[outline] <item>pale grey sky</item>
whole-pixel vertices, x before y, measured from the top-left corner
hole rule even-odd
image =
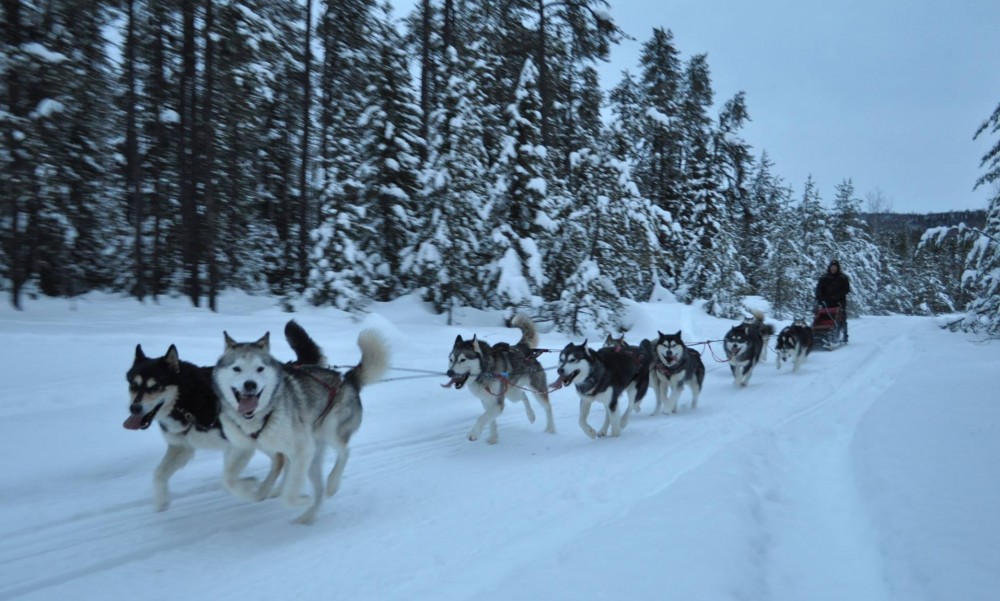
[[[632,38],[613,50],[611,63],[601,66],[602,86],[611,88],[626,68],[637,74],[640,48],[656,26],[672,30],[676,44],[685,59],[697,53],[707,52],[717,105],[744,89],[752,121],[743,132],[757,153],[766,148],[776,170],[800,195],[805,178],[811,173],[827,203],[832,202],[835,184],[852,177],[859,198],[878,188],[898,212],[927,212],[986,207],[990,189],[971,190],[980,173],[979,160],[996,140],[985,133],[973,142],[973,133],[1000,102],[1000,0],[611,0],[610,14]]]

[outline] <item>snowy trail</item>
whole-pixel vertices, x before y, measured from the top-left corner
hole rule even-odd
[[[469,443],[465,437],[481,406],[468,392],[440,389],[443,377],[379,383],[364,392],[365,422],[355,441],[341,492],[325,504],[315,525],[307,528],[289,523],[297,513],[272,500],[250,505],[221,491],[219,453],[202,452],[171,481],[173,503],[165,514],[151,511],[150,474],[164,449],[157,433],[122,432],[124,387],[119,382],[132,349],[116,336],[106,343],[117,352],[114,376],[87,397],[70,399],[59,406],[89,407],[88,428],[80,430],[71,410],[5,410],[25,428],[49,427],[60,430],[67,451],[3,460],[12,475],[0,490],[0,599],[124,598],[141,592],[146,599],[207,598],[497,599],[605,597],[731,599],[899,599],[887,583],[886,546],[857,473],[856,430],[875,402],[928,358],[909,329],[890,319],[866,319],[848,348],[814,354],[798,374],[774,369],[772,353],[745,389],[735,389],[728,368],[705,357],[709,372],[698,411],[690,411],[687,392],[675,416],[651,416],[651,397],[618,439],[589,440],[577,426],[578,399],[571,389],[552,393],[558,434],[544,434],[544,417],[529,425],[519,404],[511,404],[500,419],[500,444]],[[440,370],[456,332],[480,331],[498,341],[511,337],[505,328],[452,328],[410,325],[388,330],[397,357],[406,368]],[[718,338],[727,323],[693,314],[689,307],[667,305],[662,330],[684,329],[690,339]],[[340,322],[311,326],[331,357],[357,357],[350,332],[366,325]],[[23,379],[13,383],[17,393],[62,399],[61,387],[76,387],[89,362],[46,387]],[[191,354],[217,352],[216,335],[190,342]],[[566,338],[547,333],[542,346],[561,348]],[[249,473],[262,477],[267,461],[257,457]],[[941,336],[928,325],[919,336]]]

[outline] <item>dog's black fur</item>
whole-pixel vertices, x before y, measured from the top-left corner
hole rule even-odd
[[[754,368],[761,358],[766,356],[766,338],[774,333],[773,326],[764,322],[764,314],[759,311],[754,311],[753,316],[742,323],[732,327],[724,337],[724,345],[734,379],[734,384],[744,388],[748,383]]]

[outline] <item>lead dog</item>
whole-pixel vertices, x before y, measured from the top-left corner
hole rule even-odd
[[[609,427],[612,436],[620,436],[621,430],[627,425],[633,402],[636,381],[641,377],[639,365],[628,356],[611,348],[602,348],[596,351],[589,349],[585,342],[579,346],[569,342],[560,354],[558,369],[559,380],[555,383],[554,388],[560,388],[575,382],[577,391],[581,401],[579,423],[585,434],[592,438],[607,435]],[[592,402],[599,402],[605,406],[605,420],[600,432],[595,431],[587,422]],[[625,393],[625,402],[621,403],[621,395]]]
[[[793,364],[792,373],[797,372],[810,353],[814,344],[812,329],[801,319],[796,319],[792,324],[782,329],[777,338],[776,366],[779,370],[782,363],[791,360]]]
[[[516,315],[510,324],[522,331],[522,338],[515,344],[499,343],[493,346],[474,337],[470,340],[464,340],[458,334],[449,357],[448,382],[442,386],[460,389],[468,382],[470,391],[481,401],[484,411],[476,421],[468,435],[469,441],[476,441],[488,424],[490,432],[486,442],[494,444],[499,440],[496,419],[503,411],[506,398],[523,402],[529,421],[534,424],[535,415],[525,390],[530,390],[545,410],[547,419],[546,432],[554,433],[555,429],[545,373],[537,359],[535,349],[538,343],[538,336],[535,324],[526,316]]]
[[[295,521],[306,525],[314,520],[325,496],[332,496],[338,489],[349,454],[348,442],[360,426],[362,418],[361,389],[379,378],[388,369],[389,355],[387,344],[379,333],[371,329],[360,332],[357,342],[362,354],[360,363],[342,375],[336,370],[315,366],[287,366],[274,359],[269,352],[269,334],[252,343],[238,343],[225,333],[225,349],[213,371],[214,384],[222,402],[220,418],[224,432],[235,447],[245,449],[259,448],[270,454],[280,454],[286,457],[287,470],[281,494],[282,501],[289,507],[309,506]],[[325,494],[323,490],[322,465],[327,443],[337,448],[337,460],[326,481]],[[300,494],[307,476],[312,485],[312,496]]]
[[[261,500],[269,492],[280,472],[283,460],[282,456],[272,456],[271,470],[260,486],[254,478],[238,478],[252,457],[253,450],[234,448],[224,434],[219,420],[220,402],[212,383],[212,367],[200,367],[180,359],[176,346],[171,344],[163,357],[148,357],[137,344],[133,364],[126,375],[129,387],[130,414],[122,426],[130,430],[144,430],[157,421],[168,449],[154,472],[154,501],[157,512],[167,509],[170,503],[168,484],[170,478],[194,456],[196,449],[218,449],[224,452],[224,486],[236,495],[249,500]],[[297,355],[296,364],[324,364],[325,360],[319,347],[298,324],[291,320],[286,327],[286,338]]]
[[[724,337],[724,346],[734,379],[734,386],[745,387],[748,383],[756,365],[762,358],[766,359],[766,349],[765,338],[773,334],[773,326],[764,322],[764,313],[759,310],[752,310],[753,317],[747,319],[742,323],[732,327]]]
[[[682,339],[680,330],[675,334],[664,334],[660,332],[654,346],[656,359],[652,378],[656,387],[656,396],[657,402],[654,414],[660,412],[662,407],[663,413],[676,413],[679,398],[685,387],[689,387],[692,395],[691,408],[696,409],[705,375],[705,369],[700,353],[686,346]]]

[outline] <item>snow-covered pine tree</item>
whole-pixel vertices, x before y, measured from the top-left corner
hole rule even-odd
[[[556,227],[553,216],[547,212],[547,149],[542,143],[540,124],[540,98],[537,88],[537,72],[531,59],[525,61],[515,93],[515,99],[507,109],[508,127],[497,166],[495,184],[491,194],[492,209],[490,219],[493,263],[487,273],[488,289],[495,292],[486,300],[491,307],[539,310],[543,305],[543,289],[547,280],[540,240]]]
[[[882,266],[882,255],[877,245],[873,242],[865,224],[861,217],[861,200],[855,196],[853,183],[849,178],[839,183],[836,187],[831,223],[836,255],[845,269],[850,268],[851,293],[849,301],[852,315],[869,314],[873,312]]]
[[[981,331],[992,337],[1000,337],[1000,140],[982,157],[980,167],[987,169],[974,186],[994,185],[993,195],[990,200],[985,224],[967,258],[967,271],[963,279],[974,295],[967,308],[967,314],[961,325],[964,329]],[[991,115],[978,129],[974,137],[975,139],[988,130],[992,134],[1000,133],[1000,103]]]
[[[683,151],[683,131],[679,121],[683,74],[678,50],[674,47],[672,31],[655,28],[651,39],[643,44],[640,57],[642,101],[644,124],[642,128],[643,136],[638,140],[639,154],[634,173],[642,195],[650,199],[665,218],[668,214],[671,222],[661,224],[660,230],[665,233],[669,230],[671,235],[661,235],[660,246],[672,262],[679,263],[690,235],[687,231],[690,221],[684,202],[685,181],[682,169]],[[675,288],[677,274],[662,272],[660,284],[668,288]]]
[[[424,289],[424,298],[438,310],[448,314],[448,322],[452,323],[454,310],[462,306],[480,308],[486,305],[483,280],[488,246],[482,213],[487,205],[488,193],[488,155],[483,145],[483,127],[481,109],[484,104],[476,69],[483,67],[480,60],[463,61],[454,48],[448,48],[440,77],[443,82],[442,106],[432,114],[430,126],[432,134],[424,193],[430,217],[426,233],[421,233],[415,268],[418,285]]]
[[[120,208],[112,203],[120,195],[120,183],[111,175],[111,135],[120,127],[114,120],[110,68],[101,31],[111,19],[108,6],[59,0],[41,5],[30,1],[6,4],[4,45],[0,67],[4,116],[0,118],[0,167],[5,175],[0,190],[4,208],[0,223],[5,271],[3,287],[9,287],[12,302],[17,308],[25,286],[31,284],[47,295],[69,296],[112,283],[118,271],[106,258],[115,252],[127,251],[127,231]]]
[[[375,289],[364,292],[376,300],[388,301],[414,289],[413,265],[415,257],[416,233],[424,228],[419,187],[422,168],[419,107],[412,88],[406,52],[389,10],[387,6],[378,24],[378,57],[369,81],[369,105],[361,116],[362,136],[358,144],[362,161],[357,170],[358,202],[365,212],[367,236],[359,238],[359,245],[369,259],[361,266],[368,272],[365,278],[373,283]]]
[[[745,282],[740,271],[731,229],[731,220],[727,218],[725,201],[720,192],[705,139],[696,139],[694,150],[687,163],[688,201],[694,205],[690,232],[692,237],[686,251],[679,298],[689,303],[699,299],[706,301],[705,308],[710,314],[725,317],[738,317],[741,313],[739,301]]]
[[[371,72],[377,63],[377,24],[374,0],[350,0],[337,2],[327,0],[317,31],[323,54],[319,91],[320,117],[317,184],[319,204],[319,225],[312,233],[311,269],[306,297],[316,304],[331,304],[343,310],[355,312],[364,308],[375,285],[370,279],[373,269],[367,265],[368,256],[358,243],[362,239],[374,235],[366,225],[365,208],[358,205],[358,195],[361,185],[355,178],[362,160],[361,150],[355,142],[361,137],[361,117],[369,103],[369,89],[356,83],[372,80]]]
[[[799,229],[795,235],[799,241],[801,250],[795,270],[796,278],[799,283],[796,305],[803,308],[811,306],[814,301],[816,282],[826,269],[830,261],[838,258],[828,211],[824,208],[818,187],[810,174],[804,185],[801,201],[796,210]],[[842,268],[849,277],[853,277],[854,266],[841,261]],[[854,301],[851,295],[849,302]]]

